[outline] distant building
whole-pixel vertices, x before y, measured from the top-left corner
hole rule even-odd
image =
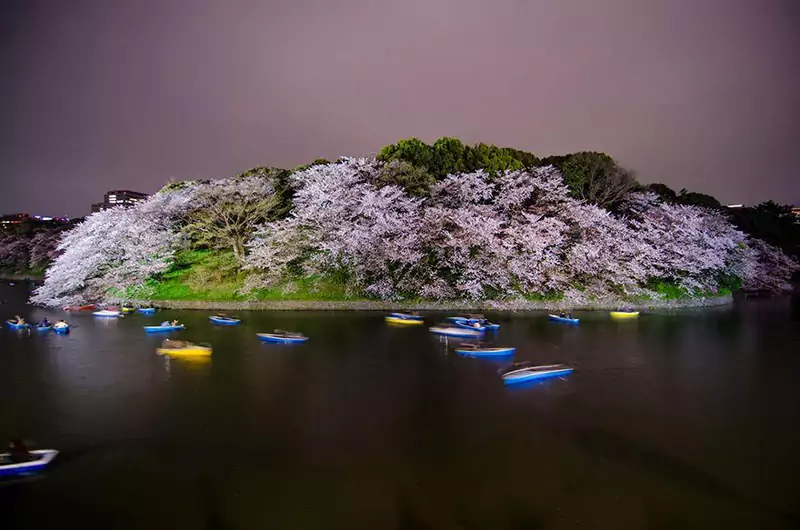
[[[55,217],[49,216],[31,215],[27,213],[18,213],[0,216],[0,226],[9,227],[15,225],[27,225],[31,226],[48,225],[56,226],[60,224],[65,224],[70,223],[71,219],[64,217]]]
[[[104,202],[92,204],[92,213],[98,212],[119,206],[123,206],[127,207],[132,206],[148,197],[148,194],[126,190],[113,190],[107,192],[104,197]]]

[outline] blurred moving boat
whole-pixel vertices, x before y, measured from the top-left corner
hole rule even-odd
[[[640,314],[639,311],[611,311],[610,314],[611,318],[618,319],[629,319],[638,318]]]
[[[148,308],[138,308],[135,310],[139,313],[144,314],[153,314],[156,312],[156,308],[150,307],[146,307]]]
[[[10,328],[15,329],[26,329],[31,327],[30,324],[24,322],[20,323],[18,321],[9,319],[8,321],[7,319],[7,324]]]
[[[210,356],[212,353],[212,347],[204,345],[199,345],[186,341],[180,341],[167,339],[163,342],[161,347],[156,350],[158,354],[173,356]]]
[[[232,326],[241,323],[241,319],[221,315],[217,315],[209,317],[209,320],[215,324]]]
[[[460,327],[464,327],[470,329],[474,329],[483,328],[483,330],[497,330],[501,325],[489,322],[482,314],[469,314],[454,317],[446,317],[447,320]]]
[[[431,333],[439,335],[446,336],[474,338],[478,338],[484,336],[484,332],[485,331],[452,326],[435,326],[429,328]]]
[[[571,318],[559,316],[560,315],[549,314],[549,319],[553,321],[572,324],[578,324],[580,319],[576,318]]]
[[[92,313],[95,317],[114,318],[121,316],[121,312],[117,310],[100,310]]]
[[[455,349],[455,352],[460,355],[474,357],[501,357],[510,356],[514,354],[517,348],[513,347],[497,347],[483,346],[476,344],[462,344],[461,347]]]
[[[28,451],[32,459],[22,462],[15,462],[10,453],[4,453],[0,454],[0,476],[12,476],[30,474],[43,470],[57,455],[59,451],[52,449],[46,449],[42,450],[36,450]]]
[[[86,311],[95,309],[95,304],[90,304],[92,305],[74,306],[65,306],[62,310],[69,311]]]
[[[516,363],[503,373],[502,377],[505,385],[515,384],[567,375],[575,371],[572,367],[562,364],[534,366],[526,362],[524,363]]]
[[[389,316],[385,317],[386,322],[391,324],[412,325],[421,325],[425,323],[422,316],[413,314],[395,313],[391,313]]]
[[[279,343],[301,343],[307,341],[309,338],[299,333],[280,330],[276,330],[272,333],[257,333],[258,338],[264,342]]]
[[[183,324],[171,325],[162,325],[156,326],[144,326],[144,330],[148,333],[164,332],[168,332],[182,330],[186,328]]]

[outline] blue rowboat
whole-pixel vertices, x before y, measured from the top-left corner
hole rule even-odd
[[[7,320],[7,324],[10,328],[15,329],[23,329],[30,328],[30,324],[26,323],[21,324],[11,320]]]
[[[257,333],[258,338],[264,342],[277,343],[286,343],[286,344],[307,342],[308,337],[298,334],[283,332],[276,332],[274,333]]]
[[[574,324],[578,324],[580,319],[576,318],[572,318],[562,317],[558,315],[549,314],[549,319],[553,321],[564,323]]]
[[[208,318],[213,323],[221,325],[235,325],[239,324],[242,320],[235,318],[231,317],[219,316],[212,316]]]
[[[166,326],[162,325],[156,326],[144,326],[144,330],[148,333],[167,332],[177,331],[185,329],[185,327],[182,323],[178,325],[170,325]]]
[[[58,451],[51,449],[45,450],[34,450],[30,452],[32,459],[28,461],[15,463],[11,458],[11,455],[7,453],[0,454],[0,476],[15,476],[35,473],[44,469],[57,455]]]
[[[444,336],[449,336],[467,338],[478,338],[484,335],[484,331],[459,327],[439,326],[435,326],[430,328],[429,327],[431,333]]]
[[[454,325],[460,328],[475,330],[483,332],[487,329],[485,325],[483,325],[477,321],[453,321]]]
[[[523,383],[531,381],[563,376],[570,374],[575,370],[572,367],[561,364],[555,365],[532,366],[520,367],[513,367],[501,375],[505,385],[509,385]]]
[[[390,313],[390,317],[397,319],[410,320],[423,320],[423,317],[421,315],[417,315],[401,313]]]
[[[46,332],[51,330],[53,326],[49,325],[47,326],[37,326],[36,329],[37,332]]]
[[[516,348],[514,347],[466,347],[464,348],[456,348],[455,352],[460,355],[474,357],[502,357],[514,355]]]
[[[484,318],[480,317],[451,316],[444,319],[456,325],[465,325],[471,329],[475,323],[486,330],[494,330],[499,329],[500,325],[492,323]]]
[[[149,307],[147,308],[137,308],[136,312],[143,314],[153,314],[156,312],[156,308]]]
[[[59,326],[57,325],[53,327],[53,331],[58,334],[68,334],[70,331],[70,327],[69,325]]]

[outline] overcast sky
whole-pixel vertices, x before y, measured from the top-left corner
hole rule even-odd
[[[2,0],[0,8],[0,211],[81,216],[110,189],[157,190],[169,179],[225,177],[259,164],[291,168],[319,157],[374,154],[381,146],[413,135],[429,141],[444,135],[531,151],[541,156],[585,150],[605,151],[636,172],[640,180],[710,193],[726,203],[754,203],[771,198],[786,203],[800,203],[800,3],[792,0],[336,0],[225,1],[219,0]]]

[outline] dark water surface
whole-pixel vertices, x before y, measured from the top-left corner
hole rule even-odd
[[[518,346],[517,359],[575,364],[573,376],[516,390],[504,389],[495,363],[457,357],[424,328],[388,328],[380,314],[337,312],[243,312],[240,327],[210,326],[205,312],[164,311],[154,316],[133,315],[117,321],[96,319],[89,314],[68,315],[75,327],[69,337],[3,330],[0,334],[0,439],[18,434],[62,451],[51,470],[41,477],[0,483],[1,528],[371,529],[750,528],[795,528],[800,522],[800,302],[787,299],[738,301],[734,307],[642,316],[638,321],[616,322],[599,313],[584,313],[579,327],[549,323],[544,315],[497,314],[499,344]],[[154,350],[164,337],[146,336],[141,326],[176,317],[189,328],[172,336],[214,345],[214,356],[205,362],[158,357]],[[2,320],[19,313],[31,320],[64,314],[25,306],[26,286],[0,286]],[[261,345],[254,333],[278,328],[302,331],[312,339],[300,346]]]

